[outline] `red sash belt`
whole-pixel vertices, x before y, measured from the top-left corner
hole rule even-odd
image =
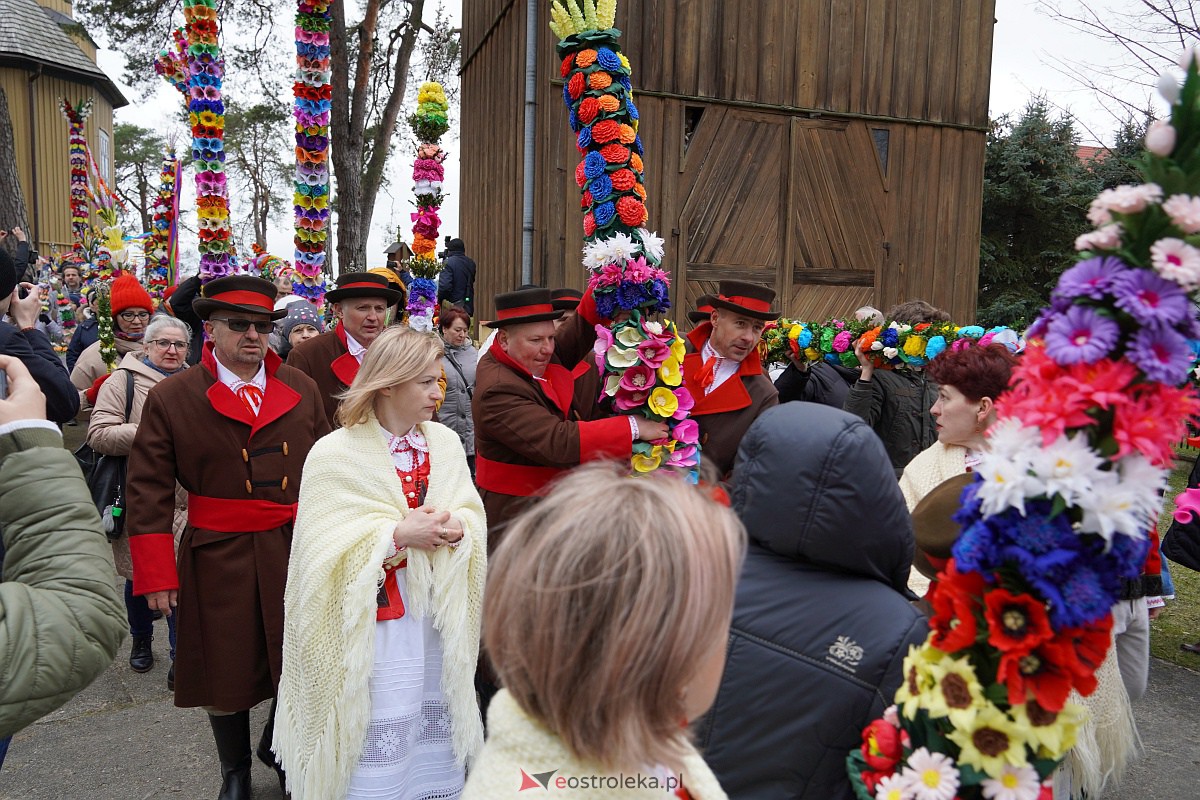
[[[249,532],[270,530],[295,521],[297,504],[280,504],[264,500],[215,498],[188,493],[188,522],[196,528],[225,533]]]
[[[542,489],[566,470],[549,467],[507,464],[486,459],[476,453],[476,480],[478,488],[508,495],[526,497],[535,495]]]

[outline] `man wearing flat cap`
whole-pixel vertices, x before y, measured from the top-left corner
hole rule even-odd
[[[476,440],[476,478],[488,517],[489,551],[497,545],[504,526],[554,479],[579,463],[602,458],[629,459],[634,440],[656,440],[667,434],[666,425],[643,417],[625,416],[595,419],[594,398],[578,394],[572,370],[591,355],[595,325],[601,322],[589,293],[579,304],[577,317],[556,333],[554,322],[565,312],[555,308],[548,289],[533,288],[496,295],[496,319],[487,325],[499,330],[494,345],[478,361],[473,406]]]
[[[400,300],[403,291],[391,287],[386,277],[368,272],[344,273],[337,279],[337,288],[325,294],[338,322],[332,330],[299,344],[289,353],[287,364],[303,372],[313,379],[321,393],[328,422],[331,428],[336,427],[335,414],[339,403],[338,396],[353,382],[368,347],[386,327],[388,309]]]
[[[147,395],[128,463],[127,529],[134,566],[133,593],[146,596],[151,609],[178,614],[175,702],[178,707],[203,707],[209,714],[224,781],[220,799],[248,798],[251,760],[249,708],[275,695],[281,669],[284,588],[303,463],[314,441],[330,431],[316,384],[304,374],[283,364],[266,345],[275,320],[286,314],[286,309],[274,310],[275,285],[259,277],[236,275],[210,281],[192,305],[211,341],[205,343],[199,365],[159,382]],[[188,494],[188,517],[176,561],[172,530],[177,482]],[[269,748],[274,708],[258,749],[259,757],[275,767]]]
[[[721,280],[718,295],[707,297],[713,309],[708,322],[702,322],[686,336],[687,350],[683,365],[684,383],[693,397],[694,405],[690,415],[699,425],[703,457],[712,464],[723,479],[731,473],[739,445],[746,431],[763,411],[778,404],[778,395],[768,376],[764,375],[757,347],[766,322],[778,319],[780,312],[771,308],[775,298],[774,290],[758,284],[734,280]]]

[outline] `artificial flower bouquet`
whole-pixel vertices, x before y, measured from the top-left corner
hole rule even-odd
[[[684,342],[671,322],[657,320],[670,306],[668,274],[662,269],[663,240],[648,230],[642,142],[637,132],[640,118],[632,97],[631,66],[619,47],[620,32],[614,28],[616,0],[568,0],[565,5],[557,0],[552,5],[551,30],[558,36],[564,101],[581,159],[574,173],[580,190],[584,237],[583,264],[589,273],[588,286],[601,317],[622,320],[610,326],[597,326],[596,361],[604,381],[602,393],[616,410],[666,422],[672,434],[665,441],[635,443],[632,464],[636,472],[650,472],[665,466],[693,469],[699,464],[698,427],[687,417],[694,401],[683,383]]]
[[[329,205],[330,187],[329,151],[332,96],[330,34],[332,16],[328,0],[299,0],[296,5],[295,30],[296,72],[293,86],[296,154],[293,201],[294,209],[294,293],[321,307],[327,287],[324,277],[331,210]]]
[[[438,213],[443,197],[442,189],[446,154],[438,142],[449,129],[448,115],[449,105],[442,86],[438,82],[426,81],[418,90],[418,108],[408,121],[418,142],[413,172],[417,211],[411,215],[413,226],[412,258],[407,266],[414,277],[408,288],[407,314],[410,327],[423,332],[431,332],[437,303],[437,278],[443,266],[436,253],[441,220]]]
[[[1200,284],[1200,197],[1200,86],[1194,50],[1184,58],[1185,84],[1167,76],[1159,85],[1172,105],[1171,121],[1149,133],[1142,171],[1147,183],[1104,191],[1091,206],[1090,218],[1098,229],[1077,240],[1082,260],[1060,277],[1050,304],[1029,332],[1030,344],[997,406],[999,419],[989,432],[989,444],[955,519],[963,529],[928,598],[934,610],[929,639],[907,656],[895,705],[863,731],[862,747],[847,758],[850,777],[858,798],[898,800],[1049,800],[1052,772],[1073,744],[1088,715],[1067,700],[1072,689],[1085,697],[1097,689],[1096,673],[1111,646],[1112,606],[1120,599],[1121,579],[1139,576],[1148,546],[1147,532],[1156,522],[1173,447],[1200,410],[1195,390],[1186,384],[1200,327],[1190,295]]]

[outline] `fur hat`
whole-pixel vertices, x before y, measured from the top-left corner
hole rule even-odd
[[[123,274],[112,281],[110,292],[110,296],[112,315],[116,316],[129,309],[144,309],[148,312],[153,312],[155,305],[151,296],[131,274]]]

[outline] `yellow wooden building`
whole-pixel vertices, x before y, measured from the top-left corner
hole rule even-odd
[[[114,172],[113,110],[129,104],[115,83],[97,66],[97,45],[73,17],[71,0],[0,0],[0,86],[5,92],[13,125],[13,136],[21,186],[27,208],[30,244],[43,254],[71,249],[72,239],[69,194],[70,164],[67,122],[59,110],[59,98],[68,99],[73,105],[92,97],[94,106],[86,124],[87,140],[102,176],[111,184]]]

